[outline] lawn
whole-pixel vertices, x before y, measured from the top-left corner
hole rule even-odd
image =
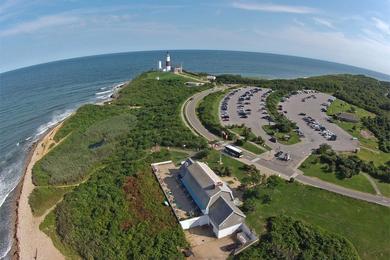
[[[317,155],[310,155],[302,164],[299,169],[303,171],[305,175],[315,177],[328,182],[345,187],[346,188],[352,189],[364,192],[369,193],[375,194],[375,191],[371,184],[366,177],[361,174],[354,176],[351,178],[341,179],[337,178],[335,172],[326,172],[325,168],[325,164],[317,163],[313,163]]]
[[[287,145],[292,145],[300,142],[299,136],[298,135],[295,131],[291,131],[288,133],[283,133],[275,131],[276,130],[272,127],[274,126],[267,125],[263,125],[262,127],[266,133],[270,135],[275,137],[279,143]],[[284,139],[285,135],[289,135],[290,137],[288,140]]]
[[[353,199],[339,195],[316,188],[302,185],[297,183],[289,183],[282,181],[274,188],[259,188],[260,196],[267,194],[272,198],[270,204],[263,204],[261,200],[257,200],[255,210],[251,213],[247,214],[247,223],[260,234],[264,232],[264,225],[268,217],[281,215],[285,215],[300,219],[329,231],[340,234],[352,242],[362,259],[390,259],[390,253],[389,241],[390,233],[390,208]]]
[[[242,146],[239,146],[255,154],[259,155],[265,152],[267,150],[264,148],[262,148],[249,142],[244,142]]]
[[[385,183],[377,179],[373,178],[372,178],[375,182],[377,185],[377,186],[382,194],[382,195],[390,198],[390,185],[389,183]]]
[[[223,165],[230,167],[232,171],[232,176],[237,178],[237,179],[241,181],[244,176],[245,178],[245,172],[242,168],[244,167],[244,164],[239,161],[221,153],[215,150],[211,150],[209,154],[206,158],[201,159],[201,161],[203,161],[207,163],[211,169],[214,169],[218,167],[220,162],[220,157],[222,160]]]
[[[353,136],[358,138],[361,148],[357,155],[360,159],[367,161],[373,161],[376,166],[381,165],[390,160],[390,155],[379,150],[378,139],[363,125],[361,121],[357,123],[347,122],[336,120],[335,123]],[[344,101],[337,99],[330,105],[326,114],[331,115],[336,114],[342,112],[350,112],[352,106],[355,108],[354,114],[360,119],[364,117],[375,117],[375,114],[361,108],[352,105]],[[362,132],[368,133],[368,136],[363,136]]]
[[[59,188],[51,186],[45,187],[47,186],[41,187],[37,186],[39,187],[34,188],[33,192],[29,195],[29,202],[32,212],[34,216],[39,216],[43,215],[46,211],[48,209],[54,206],[63,196],[65,194],[73,189],[73,187],[61,187]]]
[[[242,136],[244,135],[244,127],[241,127],[238,126],[230,128],[230,130],[239,135]],[[251,131],[249,135],[249,139],[255,139],[256,137],[256,135]]]
[[[353,112],[352,108],[353,110],[354,108],[354,114],[360,119],[364,117],[375,117],[375,114],[372,113],[366,110],[350,104],[346,102],[339,99],[336,99],[329,107],[326,114],[331,115],[337,114],[343,112]]]

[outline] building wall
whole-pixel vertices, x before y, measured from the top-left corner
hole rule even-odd
[[[207,215],[203,215],[199,217],[196,217],[189,219],[181,221],[180,220],[181,227],[185,230],[199,226],[208,225],[209,223],[209,218]]]
[[[220,230],[217,230],[217,233],[215,233],[215,231],[213,232],[216,234],[217,238],[221,238],[232,234],[233,233],[238,229],[239,229],[242,224],[243,223],[239,223],[239,224]],[[213,231],[214,229],[215,230],[214,228],[213,226]]]

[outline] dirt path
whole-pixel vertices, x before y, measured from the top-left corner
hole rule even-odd
[[[366,177],[371,184],[375,191],[377,195],[381,195],[382,197],[382,195],[377,185],[373,179],[367,174],[365,173],[361,173],[362,175]]]
[[[53,139],[55,134],[61,126],[63,124],[60,124],[53,129],[38,143],[28,164],[23,181],[23,185],[19,201],[18,212],[17,236],[19,243],[19,255],[21,260],[28,259],[28,260],[35,259],[49,259],[47,260],[65,259],[63,255],[55,248],[51,240],[47,235],[40,231],[39,226],[50,209],[41,217],[34,217],[28,202],[29,195],[33,190],[35,186],[32,182],[32,169],[34,164],[48,152],[51,144],[56,142]]]

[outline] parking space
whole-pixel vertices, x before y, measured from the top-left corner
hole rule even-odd
[[[221,101],[221,123],[226,126],[231,125],[239,125],[244,124],[252,129],[252,132],[257,135],[265,137],[269,139],[262,127],[264,125],[273,124],[272,120],[269,116],[265,106],[266,97],[271,93],[270,89],[254,87],[244,87],[232,91]]]
[[[335,124],[330,122],[331,121],[326,114],[326,109],[334,99],[331,95],[323,93],[317,93],[309,91],[304,92],[300,91],[299,93],[291,96],[279,104],[282,110],[286,112],[285,116],[297,124],[299,130],[305,137],[315,147],[323,143],[330,144],[335,151],[355,151],[359,146],[359,142],[353,139],[351,135]]]
[[[266,165],[275,170],[280,170],[289,175],[293,174],[293,169],[299,166],[302,161],[315,149],[324,143],[330,144],[335,151],[355,151],[359,146],[358,140],[353,140],[352,136],[333,123],[329,122],[326,112],[326,108],[330,104],[333,97],[328,94],[320,93],[313,91],[299,91],[299,93],[283,99],[278,106],[278,110],[286,116],[290,120],[297,123],[298,129],[297,131],[301,139],[299,143],[292,145],[286,145],[276,142],[270,142],[270,137],[261,126],[273,124],[269,117],[265,105],[266,98],[272,91],[268,89],[255,87],[245,87],[231,91],[221,102],[220,107],[220,112],[221,124],[226,126],[244,124],[251,129],[254,134],[263,138],[268,146],[272,148],[272,156],[264,154],[259,157],[262,159],[256,162]],[[247,159],[252,160],[250,155]],[[287,168],[289,168],[289,172],[287,173]]]

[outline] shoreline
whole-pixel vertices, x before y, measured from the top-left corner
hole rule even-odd
[[[36,186],[32,183],[31,174],[27,171],[31,171],[34,164],[46,154],[48,150],[39,157],[41,158],[33,158],[37,155],[39,146],[48,141],[51,135],[54,136],[64,122],[73,115],[74,115],[76,111],[74,111],[65,118],[55,124],[48,129],[32,144],[27,153],[24,164],[22,177],[12,193],[11,219],[11,223],[14,229],[13,232],[11,248],[7,255],[8,255],[13,259],[25,259],[21,255],[21,245],[20,216],[21,206],[27,206],[25,205],[21,205],[21,198],[24,190],[26,185]],[[120,90],[131,82],[131,79],[115,86],[113,92],[108,99],[100,102],[96,102],[95,105],[101,105],[110,104],[114,100],[118,98]],[[32,190],[27,193],[27,203],[28,211],[32,217],[31,221],[39,219],[43,220],[46,214],[40,217],[36,217],[32,216],[32,212],[29,204],[28,203],[28,198],[32,191]],[[53,248],[64,258],[63,256],[54,245],[50,237],[49,237],[40,230],[37,231],[41,233],[39,234],[46,236],[49,240]],[[26,178],[28,174],[29,179]],[[39,228],[39,223],[38,224],[38,230]]]
[[[23,174],[19,182],[12,193],[13,198],[12,207],[12,213],[11,217],[12,225],[14,229],[13,235],[13,239],[10,251],[8,254],[14,259],[19,259],[20,257],[19,252],[20,254],[19,247],[19,240],[17,234],[18,221],[19,219],[18,213],[20,198],[22,192],[24,180],[27,170],[28,166],[30,163],[33,156],[35,150],[38,144],[52,129],[48,129],[40,138],[31,145],[28,152],[24,163],[23,170]]]
[[[23,169],[23,174],[18,184],[14,190],[14,200],[12,208],[12,222],[14,229],[13,240],[10,252],[9,253],[12,259],[32,259],[35,257],[26,257],[22,256],[21,244],[22,237],[29,233],[24,229],[28,229],[37,224],[38,230],[33,229],[28,231],[37,231],[41,234],[32,233],[29,241],[38,241],[38,235],[46,237],[50,242],[52,247],[57,251],[58,251],[54,246],[51,239],[39,229],[40,220],[39,222],[34,221],[40,219],[33,216],[30,206],[28,202],[28,198],[35,186],[32,182],[31,173],[32,168],[37,161],[43,157],[45,153],[40,154],[42,146],[46,141],[50,140],[50,137],[55,135],[55,134],[66,119],[67,119],[75,113],[71,113],[68,117],[60,121],[45,131],[38,140],[35,141],[29,149],[27,157],[26,157]],[[28,222],[24,223],[23,228],[21,228],[22,224],[20,215],[24,216],[23,222]],[[22,214],[27,213],[29,214]]]

